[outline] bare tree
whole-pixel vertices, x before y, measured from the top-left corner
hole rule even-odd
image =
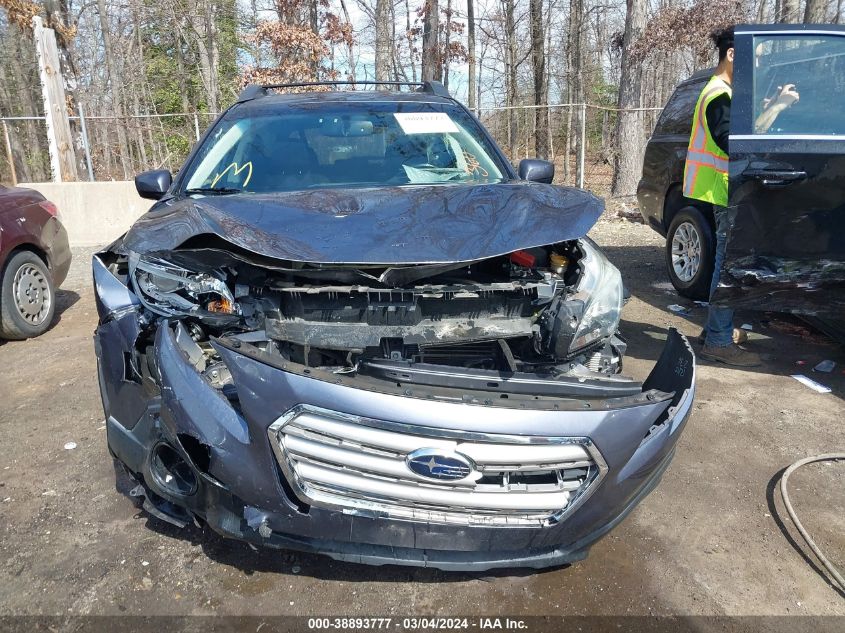
[[[474,0],[466,0],[467,7],[468,39],[468,83],[467,104],[469,108],[477,114],[478,110],[476,82],[476,77],[475,28]]]
[[[615,165],[612,189],[612,196],[625,196],[634,195],[641,171],[645,141],[642,112],[634,109],[640,107],[641,83],[642,76],[641,59],[635,54],[634,45],[640,38],[645,27],[646,19],[646,0],[626,0],[626,20],[622,43],[621,77],[618,98],[619,109],[616,130],[616,140]]]
[[[193,42],[198,49],[199,67],[201,78],[205,89],[208,109],[212,112],[218,112],[220,108],[220,91],[218,69],[220,58],[217,22],[220,16],[218,3],[213,0],[203,0],[195,5],[195,9],[187,13],[193,36]]]
[[[111,39],[111,30],[109,26],[105,0],[98,0],[97,4],[103,40],[106,65],[108,70],[111,89],[112,110],[115,117],[121,117],[123,113],[123,101],[121,92],[122,80],[117,69],[117,65]],[[127,178],[131,171],[127,154],[128,142],[124,125],[117,124],[118,150],[123,174],[123,178]]]
[[[830,5],[829,0],[807,0],[806,5],[803,22],[807,24],[818,24],[826,22],[828,8]]]
[[[569,32],[567,45],[569,56],[569,102],[580,104],[585,102],[584,81],[584,50],[586,46],[585,37],[586,32],[585,21],[586,16],[585,7],[585,0],[570,0]],[[579,107],[573,112],[568,135],[574,139],[573,148],[576,154],[580,154],[581,144],[585,142],[577,131],[581,128],[584,111]],[[580,164],[576,162],[575,178],[576,182],[582,177]],[[573,136],[572,131],[576,132]]]
[[[448,89],[449,85],[449,78],[451,51],[452,11],[451,4],[452,0],[446,0],[446,8],[445,12],[446,18],[446,22],[444,30],[444,53],[442,57],[443,63],[443,71],[442,73],[444,86]]]
[[[778,0],[779,8],[777,14],[777,22],[782,23],[796,23],[800,21],[800,0]]]
[[[424,13],[422,59],[422,81],[428,81],[433,80],[440,81],[442,77],[442,67],[439,42],[439,5],[438,0],[425,0]]]
[[[511,160],[515,161],[517,157],[518,140],[517,115],[515,108],[517,101],[518,90],[517,83],[517,55],[515,13],[514,0],[504,0],[505,12],[506,64],[506,93],[507,119],[508,123],[507,128],[508,146]]]
[[[353,82],[355,78],[356,61],[354,54],[354,43],[352,37],[346,37],[348,62],[348,79]],[[340,0],[340,4],[344,17],[346,25],[351,29],[352,25],[346,2],[345,0]]]
[[[546,106],[545,40],[543,14],[543,0],[530,0],[530,16],[531,48],[533,75],[534,98],[533,105],[538,106]],[[545,159],[549,155],[548,140],[548,109],[544,107],[534,107],[534,120],[535,153],[537,157]]]
[[[375,77],[377,81],[386,81],[390,78],[391,53],[391,0],[377,0],[375,11]]]

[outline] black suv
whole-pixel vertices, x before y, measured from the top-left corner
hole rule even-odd
[[[707,299],[713,270],[715,242],[713,212],[709,204],[683,197],[682,190],[684,164],[696,102],[704,86],[712,75],[713,68],[696,73],[678,86],[663,111],[647,146],[643,168],[643,176],[638,188],[638,197],[642,214],[651,227],[666,237],[666,262],[670,280],[679,293],[693,299]]]
[[[736,27],[734,85],[730,143],[729,207],[733,215],[721,284],[712,300],[737,306],[813,314],[842,314],[845,306],[845,111],[842,95],[845,90],[845,27],[833,25],[789,25],[744,25]],[[682,196],[682,174],[695,103],[712,70],[698,72],[678,86],[660,117],[647,147],[638,195],[642,215],[654,229],[666,237],[666,259],[670,279],[680,294],[695,299],[707,299],[716,247],[711,206]],[[801,100],[781,113],[767,129],[759,128],[759,117],[781,86],[794,84]]]

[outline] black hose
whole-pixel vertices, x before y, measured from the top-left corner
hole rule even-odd
[[[798,519],[790,501],[787,490],[787,484],[789,476],[800,467],[813,462],[837,460],[845,460],[845,453],[832,453],[819,455],[802,459],[794,463],[785,470],[780,482],[780,488],[785,508],[799,532],[819,560],[842,589],[845,590],[845,580],[842,575],[834,566],[830,560],[824,555]]]

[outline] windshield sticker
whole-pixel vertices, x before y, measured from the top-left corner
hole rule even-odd
[[[436,134],[459,133],[458,127],[452,120],[447,113],[441,112],[431,112],[427,113],[394,113],[393,115],[404,133],[409,135],[416,134]]]
[[[238,176],[245,170],[249,170],[241,185],[244,189],[248,184],[252,175],[252,162],[250,161],[240,166],[235,162],[230,163],[223,171],[218,173],[211,182],[210,187],[213,189],[222,177],[231,171],[234,176]]]

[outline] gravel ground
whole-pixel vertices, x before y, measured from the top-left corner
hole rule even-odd
[[[594,547],[589,559],[570,567],[535,573],[456,574],[393,567],[377,568],[338,563],[322,557],[275,551],[258,552],[193,528],[180,531],[145,515],[115,489],[96,377],[92,338],[96,317],[89,276],[90,250],[80,250],[58,300],[60,316],[52,330],[34,341],[0,343],[0,579],[0,614],[134,614],[173,615],[214,614],[387,615],[391,614],[538,615],[576,614],[845,615],[845,601],[793,543],[796,531],[782,517],[781,501],[773,489],[780,471],[800,457],[843,449],[844,350],[790,319],[762,313],[741,314],[738,318],[755,326],[749,344],[766,358],[765,366],[751,371],[700,364],[695,410],[661,485],[614,531]],[[669,325],[695,337],[700,330],[705,311],[694,306],[689,318],[670,313],[668,304],[682,303],[665,280],[660,237],[637,222],[602,220],[591,233],[621,270],[632,296],[623,313],[622,331],[629,341],[626,371],[643,379],[659,355]],[[845,565],[845,465],[811,465],[795,474],[791,486],[794,505],[812,534],[834,562]],[[818,395],[789,376],[827,358],[838,362],[835,374],[813,376],[833,388],[833,394]]]

